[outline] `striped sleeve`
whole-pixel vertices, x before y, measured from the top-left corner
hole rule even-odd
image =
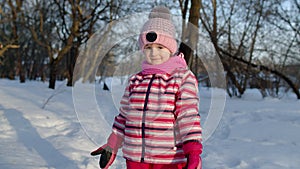
[[[202,138],[202,130],[200,124],[200,116],[198,112],[199,101],[198,90],[198,84],[197,80],[194,75],[191,71],[187,71],[183,76],[182,81],[182,83],[177,94],[176,107],[175,114],[177,117],[177,121],[181,140],[183,143],[189,141],[193,140],[201,142]]]
[[[119,114],[115,117],[112,129],[114,134],[115,134],[119,137],[124,138],[124,134],[126,118],[126,113],[129,109],[129,84],[125,89],[125,91],[120,102]]]

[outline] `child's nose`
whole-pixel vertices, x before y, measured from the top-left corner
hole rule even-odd
[[[156,48],[151,48],[151,55],[153,56],[157,55],[158,51]]]

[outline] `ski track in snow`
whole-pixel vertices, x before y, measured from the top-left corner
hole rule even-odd
[[[101,84],[96,84],[95,93],[96,99],[86,94],[84,83],[80,96],[80,111],[74,109],[74,101],[72,97],[72,88],[64,86],[65,82],[58,82],[56,90],[48,89],[46,83],[31,81],[21,84],[17,81],[11,81],[0,78],[0,137],[1,141],[0,148],[0,169],[93,169],[98,168],[98,157],[91,157],[89,153],[106,141],[114,117],[118,111],[118,101],[123,93],[124,87],[117,84],[110,85],[112,91],[101,91]],[[202,156],[203,162],[203,169],[296,169],[300,166],[300,137],[299,133],[300,127],[300,102],[291,94],[280,100],[271,98],[262,99],[257,91],[251,89],[242,99],[227,98],[222,119],[217,129],[209,139],[204,141],[204,148]],[[200,87],[200,112],[202,125],[205,120],[210,106],[210,90]],[[125,161],[122,157],[121,150],[111,168],[121,169],[125,167]],[[98,106],[97,108],[87,106],[91,99],[95,100]]]

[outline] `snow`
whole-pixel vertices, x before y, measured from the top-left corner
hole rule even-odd
[[[114,117],[117,113],[118,102],[124,88],[117,79],[112,79],[109,83],[112,91],[101,91],[102,86],[98,83],[92,84],[78,84],[73,88],[65,86],[66,81],[58,82],[56,90],[48,89],[48,83],[33,81],[28,81],[24,84],[15,81],[0,79],[0,137],[1,141],[0,148],[0,169],[93,169],[98,168],[98,157],[91,157],[89,153],[100,145],[104,144],[106,139],[110,132],[111,125]],[[222,117],[213,124],[206,123],[210,117],[208,113],[214,106],[211,98],[212,90],[200,86],[200,114],[204,132],[211,126],[216,125],[216,130],[206,136],[203,143],[204,149],[202,156],[203,162],[203,169],[295,169],[300,167],[300,103],[291,92],[280,99],[270,98],[262,98],[257,90],[250,90],[241,98],[227,98],[223,100],[225,106],[219,114]],[[125,161],[122,157],[121,150],[111,168],[124,168]]]

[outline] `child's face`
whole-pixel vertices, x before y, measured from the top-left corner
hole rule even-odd
[[[170,58],[171,54],[171,52],[165,47],[159,44],[149,44],[145,46],[144,51],[145,56],[146,60],[149,64],[155,65],[164,63],[165,62]]]

